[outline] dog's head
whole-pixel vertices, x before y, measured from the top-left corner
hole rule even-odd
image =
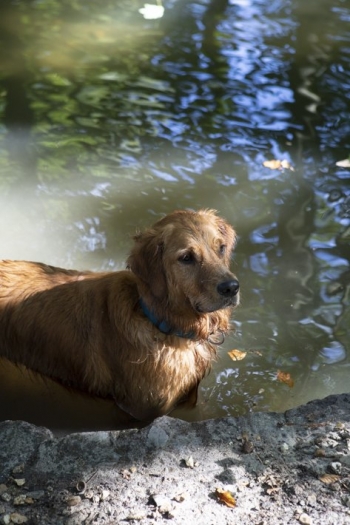
[[[178,211],[166,216],[154,224],[152,228],[134,237],[135,245],[128,259],[128,266],[141,282],[141,293],[146,295],[145,299],[152,302],[152,307],[158,306],[165,309],[164,314],[171,311],[174,316],[186,316],[207,314],[239,305],[239,284],[235,276],[229,269],[231,255],[236,241],[236,234],[232,227],[212,210],[201,210],[197,212],[187,211]]]

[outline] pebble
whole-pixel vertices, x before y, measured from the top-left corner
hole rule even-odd
[[[167,496],[161,495],[153,495],[152,498],[155,504],[159,509],[161,513],[170,512],[171,509],[172,511],[172,504],[171,500]]]
[[[312,525],[312,520],[310,516],[305,513],[302,513],[299,517],[299,522],[304,525]]]
[[[103,490],[102,491],[101,496],[101,500],[104,501],[109,497],[110,493],[110,491],[106,489],[105,489]]]
[[[21,514],[17,513],[12,513],[10,516],[10,523],[13,523],[19,525],[27,522],[28,520],[29,519],[25,516]]]
[[[23,473],[24,469],[24,464],[20,464],[13,468],[12,473],[15,474]]]
[[[79,504],[80,502],[81,504],[81,497],[79,496],[71,496],[67,498],[66,502],[68,506],[74,506]]]
[[[31,491],[26,493],[26,496],[33,499],[39,499],[45,495],[45,492],[42,490],[37,490],[35,491]]]
[[[341,474],[341,472],[342,466],[340,462],[332,462],[329,467],[330,467],[330,470],[336,474]]]
[[[192,468],[194,468],[195,465],[194,460],[192,456],[188,457],[188,458],[184,460],[187,467]]]
[[[177,502],[180,502],[178,503],[185,501],[185,500],[188,496],[187,493],[184,492],[176,495],[175,495],[173,499]]]
[[[125,519],[127,521],[140,521],[146,518],[146,513],[142,512],[136,512],[128,515]]]
[[[286,453],[289,449],[289,445],[286,443],[282,443],[282,445],[280,447],[281,452]]]
[[[27,494],[22,494],[14,498],[13,504],[16,505],[24,505],[33,504],[34,502],[33,498],[27,496]]]
[[[307,504],[312,507],[316,507],[317,501],[316,494],[310,494],[307,498]]]
[[[21,479],[14,479],[14,483],[19,487],[23,486],[25,484],[26,480],[23,478],[19,478]]]
[[[89,499],[93,499],[94,493],[92,489],[87,489],[84,494],[84,498]]]

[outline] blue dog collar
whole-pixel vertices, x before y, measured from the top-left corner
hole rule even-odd
[[[181,338],[190,339],[194,339],[195,335],[193,332],[186,333],[179,331],[175,330],[164,320],[161,321],[157,319],[153,312],[149,310],[149,309],[141,297],[139,301],[142,310],[144,314],[153,325],[161,332],[167,335],[174,335]]]

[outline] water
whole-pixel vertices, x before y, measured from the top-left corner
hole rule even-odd
[[[0,133],[0,258],[38,260],[60,266],[98,270],[123,268],[134,231],[147,226],[167,212],[180,208],[214,208],[236,227],[240,238],[232,265],[242,285],[242,305],[236,313],[236,333],[226,340],[211,374],[201,384],[198,406],[192,411],[178,410],[174,414],[189,421],[259,410],[284,410],[312,399],[349,390],[350,310],[350,169],[335,164],[350,154],[350,5],[345,1],[238,0],[192,1],[168,0],[163,19],[147,21],[138,13],[141,2],[3,1],[0,6],[0,62],[1,66]],[[111,403],[83,398],[46,383],[39,385],[22,371],[2,366],[0,373],[1,417],[26,419],[56,428],[113,428],[115,413]],[[262,165],[267,160],[286,160],[293,169],[272,170]],[[226,352],[235,348],[248,353],[242,361],[232,361]],[[278,380],[278,371],[289,373],[294,382],[293,388]]]

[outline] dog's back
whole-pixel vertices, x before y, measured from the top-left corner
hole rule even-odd
[[[51,266],[41,263],[22,261],[1,260],[0,263],[0,309],[9,304],[14,304],[37,292],[50,289],[56,286],[81,279],[84,275],[88,276],[90,272],[83,273],[75,270],[68,270]]]

